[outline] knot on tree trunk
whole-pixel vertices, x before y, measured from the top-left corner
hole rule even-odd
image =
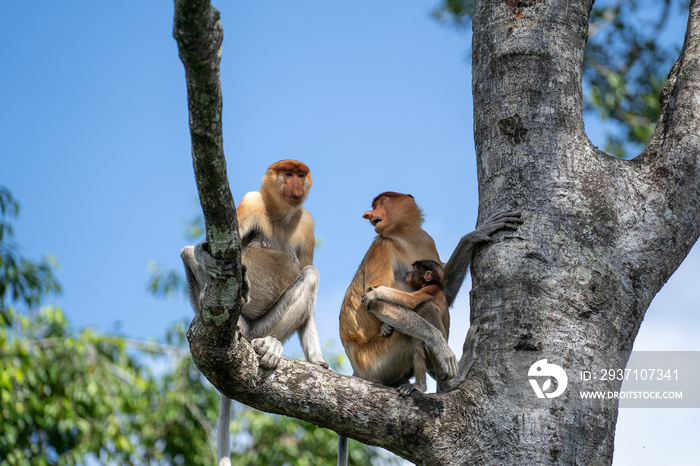
[[[514,145],[524,142],[527,132],[523,125],[521,118],[518,114],[512,116],[498,121],[499,128],[502,134]]]

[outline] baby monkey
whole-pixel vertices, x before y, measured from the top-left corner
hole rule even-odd
[[[384,286],[376,287],[364,295],[408,308],[417,313],[440,331],[447,341],[449,333],[450,318],[446,298],[443,291],[444,277],[444,268],[438,262],[431,260],[421,260],[413,263],[411,272],[406,277],[407,284],[418,290],[410,293]],[[425,392],[427,388],[426,380],[427,364],[427,356],[425,344],[416,338],[416,345],[413,354],[413,364],[415,380],[415,384],[408,383],[398,386],[399,395],[406,396],[416,390]],[[389,337],[394,329],[389,323],[383,323],[381,330],[382,336]]]

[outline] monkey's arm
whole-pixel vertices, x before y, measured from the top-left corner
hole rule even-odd
[[[195,313],[199,313],[200,308],[199,303],[200,292],[207,278],[206,273],[197,261],[194,252],[196,246],[186,246],[181,251],[181,257],[185,270],[190,301]]]
[[[452,305],[458,293],[465,278],[468,267],[472,260],[475,246],[480,243],[491,241],[491,235],[496,232],[502,229],[508,229],[515,230],[522,221],[520,212],[502,212],[492,216],[476,229],[472,232],[462,237],[445,266],[445,280],[444,291],[446,298],[448,307]]]
[[[253,191],[248,193],[244,196],[236,210],[236,215],[238,220],[239,234],[240,238],[244,238],[253,230],[260,230],[266,238],[272,237],[272,228],[270,224],[266,219],[266,210],[264,201],[259,191]]]
[[[313,260],[315,247],[314,224],[314,220],[311,214],[304,209],[301,220],[293,239],[294,242],[299,244],[299,261],[302,268],[313,264]]]
[[[434,298],[426,288],[410,293],[385,286],[380,286],[370,290],[363,294],[362,301],[365,306],[369,307],[370,303],[375,300],[379,300],[403,306],[414,310],[421,304]]]
[[[378,300],[371,302],[368,311],[373,314],[381,321],[390,325],[399,332],[418,339],[425,343],[427,350],[431,353],[436,364],[435,368],[437,379],[443,381],[453,378],[458,372],[458,366],[457,361],[444,336],[436,327],[415,312],[404,307]],[[428,302],[426,306],[435,306],[433,302]]]

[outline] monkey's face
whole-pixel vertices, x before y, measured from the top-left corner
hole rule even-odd
[[[363,214],[363,218],[368,219],[375,229],[375,232],[381,236],[398,235],[402,234],[405,230],[410,229],[414,222],[419,228],[421,220],[420,212],[412,196],[404,194],[392,193],[387,193],[387,195],[379,195],[373,202],[373,209],[368,211]]]
[[[307,172],[296,170],[281,171],[279,176],[283,179],[283,184],[282,193],[285,201],[292,206],[297,206],[302,204],[308,193],[308,189],[306,185],[306,181],[308,174]]]
[[[262,189],[267,191],[268,199],[279,199],[285,203],[292,206],[298,206],[302,204],[308,195],[312,183],[312,179],[309,168],[302,162],[295,160],[287,159],[272,164],[268,169],[263,179]]]
[[[363,214],[363,218],[368,219],[375,229],[376,234],[382,235],[389,228],[393,225],[394,221],[393,215],[393,210],[391,207],[393,199],[386,197],[380,197],[373,203],[373,209],[368,211]]]
[[[414,289],[419,289],[427,286],[433,282],[435,277],[432,270],[425,268],[420,261],[413,264],[413,268],[406,278],[406,282]],[[438,283],[440,286],[442,285]]]
[[[412,271],[406,276],[406,281],[408,285],[415,289],[419,289],[425,287],[427,283],[424,276],[424,271],[419,268],[414,267]]]

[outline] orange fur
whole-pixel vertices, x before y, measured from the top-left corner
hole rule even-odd
[[[434,284],[430,284],[414,292],[407,292],[393,288],[385,287],[376,288],[376,290],[381,290],[381,300],[389,302],[415,310],[419,306],[425,302],[432,301],[442,309],[447,309],[445,297],[439,286]]]
[[[373,287],[384,286],[392,287],[405,286],[403,275],[395,278],[395,271],[408,272],[415,261],[429,259],[441,263],[433,240],[422,228],[423,216],[411,195],[389,192],[378,195],[373,201],[372,208],[362,216],[371,222],[378,234],[362,261],[345,295],[340,312],[340,336],[355,373],[359,377],[389,385],[394,385],[402,381],[406,373],[411,371],[413,346],[410,338],[396,331],[389,337],[382,337],[380,333],[382,322],[367,310],[361,300],[363,294]],[[395,366],[390,370],[386,369],[389,364]]]

